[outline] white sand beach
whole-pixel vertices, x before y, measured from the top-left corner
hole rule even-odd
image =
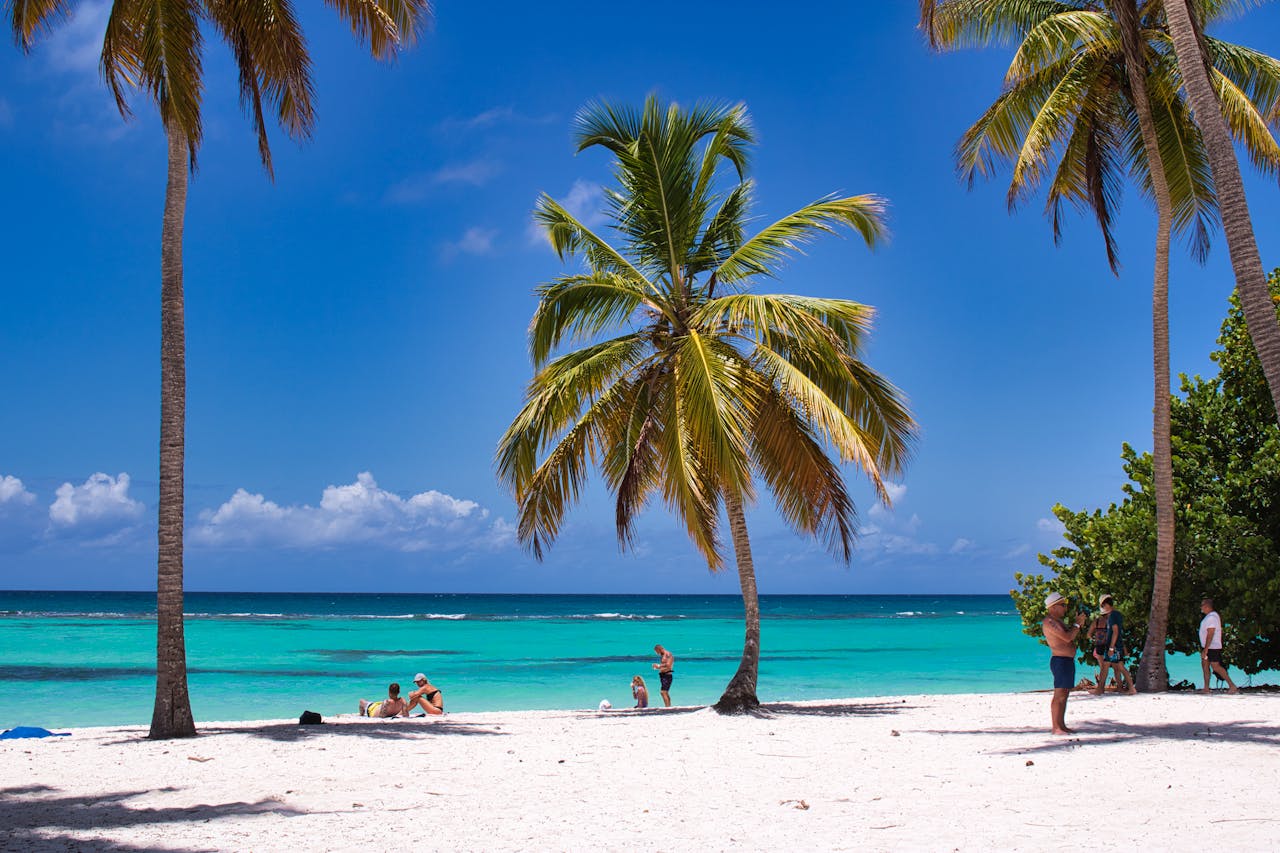
[[[907,696],[769,705],[769,716],[725,718],[706,708],[454,714],[432,719],[369,720],[350,715],[303,728],[294,721],[203,723],[196,739],[151,742],[144,727],[77,728],[70,737],[0,741],[0,847],[4,850],[356,850],[428,845],[431,850],[733,850],[1046,850],[1066,846],[1096,849],[1275,850],[1280,822],[1280,694],[1092,696],[1075,693],[1066,717],[1079,734],[1057,738],[1047,734],[1048,694]]]

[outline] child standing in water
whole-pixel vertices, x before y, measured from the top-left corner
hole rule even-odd
[[[636,700],[635,708],[646,708],[648,705],[648,697],[647,688],[643,679],[640,675],[635,675],[632,680],[631,687],[633,696]]]

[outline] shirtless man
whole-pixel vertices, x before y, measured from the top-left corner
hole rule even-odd
[[[674,656],[660,644],[654,646],[654,651],[659,657],[659,662],[651,665],[652,668],[658,671],[660,679],[660,691],[665,707],[671,707],[671,701],[669,693],[673,678]]]
[[[426,714],[433,715],[443,715],[443,698],[440,690],[430,683],[425,674],[419,673],[414,676],[414,681],[418,689],[411,691],[408,695],[408,706],[406,714],[416,707],[421,707]]]
[[[408,716],[408,706],[405,701],[400,695],[400,685],[394,682],[389,685],[387,699],[371,702],[361,699],[358,704],[360,716],[383,717]]]
[[[1076,639],[1085,622],[1085,614],[1077,613],[1073,627],[1069,627],[1064,620],[1068,601],[1059,593],[1052,592],[1045,599],[1047,615],[1042,624],[1044,636],[1051,650],[1050,668],[1054,679],[1053,697],[1051,701],[1051,731],[1054,735],[1072,734],[1073,730],[1066,727],[1065,714],[1069,694],[1075,683],[1075,665]]]

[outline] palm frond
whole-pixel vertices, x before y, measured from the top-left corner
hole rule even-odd
[[[624,256],[615,248],[582,223],[554,199],[544,193],[539,197],[534,210],[534,218],[545,230],[553,248],[563,261],[579,253],[584,255],[593,271],[611,273],[645,286],[652,294],[659,294],[659,289]]]
[[[718,266],[714,273],[718,281],[738,282],[756,275],[771,276],[780,262],[822,233],[837,233],[837,226],[845,225],[858,232],[869,247],[874,247],[887,236],[885,217],[886,201],[877,195],[861,195],[845,198],[827,196],[780,219],[748,239]]]
[[[921,0],[921,26],[929,37],[931,45],[940,50],[1006,44],[1020,39],[1037,24],[1055,15],[1079,10],[1085,3],[1054,2],[1050,0]]]
[[[537,464],[537,456],[581,416],[592,400],[606,396],[611,385],[622,381],[641,370],[647,344],[643,337],[632,334],[574,351],[548,363],[532,379],[526,391],[525,403],[500,442],[496,462],[501,478],[517,496],[521,493]]]
[[[348,22],[353,33],[360,42],[368,44],[374,57],[381,60],[395,59],[397,48],[413,44],[430,17],[431,9],[428,0],[325,0],[326,4],[335,10],[341,18]]]
[[[752,434],[751,452],[756,467],[774,495],[777,508],[787,522],[799,533],[817,536],[832,554],[846,563],[850,561],[857,532],[857,512],[837,465],[827,456],[802,411],[795,408],[786,396],[773,390],[761,396],[757,424]]]
[[[699,328],[742,337],[755,345],[774,347],[779,340],[802,342],[801,346],[821,349],[834,355],[838,352],[856,354],[862,346],[874,320],[874,310],[867,306],[845,300],[789,295],[740,293],[722,296],[702,304],[692,318],[692,324]]]
[[[691,330],[676,347],[672,360],[674,389],[682,402],[683,415],[687,418],[686,434],[694,449],[694,454],[712,468],[722,485],[742,494],[749,478],[746,451],[751,422],[752,402],[749,395],[750,387],[743,379],[741,362],[736,353],[716,336]]]
[[[529,329],[531,355],[535,366],[541,367],[554,349],[567,341],[592,339],[607,329],[625,322],[644,304],[658,314],[663,309],[651,300],[646,290],[632,281],[612,273],[603,272],[564,277],[538,289],[539,302]]]
[[[1061,243],[1064,201],[1080,212],[1092,212],[1102,235],[1109,266],[1118,275],[1119,257],[1112,226],[1114,212],[1118,209],[1125,172],[1125,150],[1117,136],[1114,109],[1103,113],[1089,108],[1077,118],[1046,193],[1046,215],[1050,218],[1055,245]],[[1129,156],[1140,156],[1140,151]]]
[[[654,436],[656,457],[663,473],[662,486],[664,501],[670,510],[682,521],[691,540],[713,572],[722,569],[724,562],[718,534],[721,497],[718,483],[707,459],[697,453],[697,443],[692,436],[686,402],[679,392],[662,394],[655,401],[656,416],[665,427]]]
[[[238,66],[241,104],[251,118],[258,140],[260,158],[269,175],[273,175],[270,147],[262,104],[264,97],[275,109],[278,122],[292,138],[302,141],[309,138],[315,123],[314,91],[311,79],[311,61],[302,32],[289,0],[223,0],[208,6],[211,19],[231,49]]]
[[[1276,140],[1268,124],[1268,116],[1263,111],[1266,107],[1260,104],[1226,75],[1215,73],[1214,80],[1223,112],[1233,136],[1243,146],[1255,168],[1264,175],[1275,176],[1280,168],[1280,151],[1277,147]],[[1273,100],[1268,107],[1273,121],[1280,117],[1275,113],[1276,105]]]
[[[1055,14],[1033,25],[1020,44],[1006,75],[1006,84],[1067,59],[1084,50],[1103,54],[1119,52],[1119,38],[1113,19],[1105,12],[1094,10],[1073,10]]]
[[[1073,134],[1075,121],[1100,97],[1106,97],[1107,86],[1095,88],[1100,76],[1111,74],[1110,67],[1105,58],[1093,53],[1081,53],[1071,64],[1040,108],[1028,128],[1013,164],[1008,200],[1011,209],[1015,208],[1019,202],[1037,191],[1041,180],[1047,171],[1052,152]]]
[[[23,51],[29,53],[39,36],[52,30],[55,24],[71,17],[71,8],[66,0],[8,0],[12,4],[11,13],[11,23],[15,41]]]
[[[202,40],[199,24],[201,4],[196,0],[132,0],[113,3],[106,28],[102,58],[103,73],[122,113],[128,115],[126,91],[136,86],[145,90],[157,106],[163,126],[179,133],[187,142],[192,167],[202,138],[201,106],[203,89]]]

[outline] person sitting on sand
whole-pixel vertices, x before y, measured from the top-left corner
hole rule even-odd
[[[631,687],[633,696],[636,700],[635,708],[647,708],[648,704],[648,697],[647,688],[644,679],[639,675],[635,675],[632,680]]]
[[[404,699],[400,697],[400,684],[393,682],[388,686],[388,699],[371,702],[363,699],[359,700],[359,712],[360,716],[382,717],[408,716],[409,706]]]
[[[1047,614],[1042,624],[1045,640],[1051,650],[1050,668],[1053,676],[1053,692],[1051,702],[1051,732],[1056,735],[1075,733],[1065,724],[1065,713],[1069,695],[1075,683],[1075,664],[1076,640],[1085,622],[1085,615],[1081,612],[1076,615],[1073,626],[1069,628],[1064,619],[1068,602],[1060,593],[1052,592],[1045,599]]]
[[[408,695],[408,711],[412,711],[416,707],[421,707],[425,714],[432,715],[443,715],[443,700],[441,691],[430,683],[426,675],[422,673],[418,673],[413,677],[418,689],[411,691]]]

